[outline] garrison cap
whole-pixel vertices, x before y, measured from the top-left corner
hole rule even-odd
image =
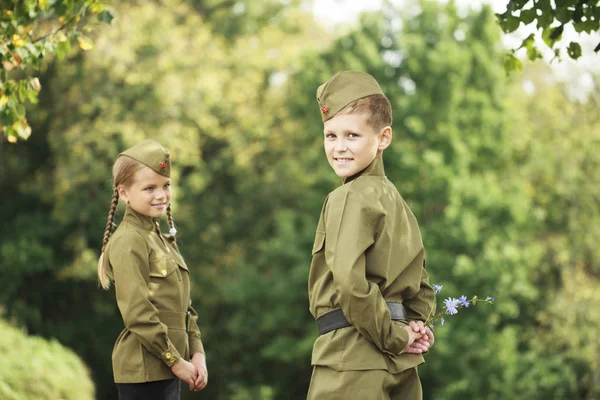
[[[372,95],[378,94],[385,95],[376,80],[370,75],[364,72],[356,71],[343,71],[335,74],[326,82],[317,88],[317,98],[323,122],[333,117],[346,106],[356,100]]]
[[[170,152],[156,141],[150,139],[142,142],[128,149],[120,154],[119,156],[127,156],[147,166],[159,174],[170,178],[171,161],[170,163]]]

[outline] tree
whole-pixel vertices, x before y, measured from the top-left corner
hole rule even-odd
[[[12,143],[20,139],[26,140],[32,132],[26,117],[26,102],[36,104],[41,87],[37,72],[45,61],[55,54],[61,60],[70,52],[72,42],[77,41],[81,49],[88,50],[93,47],[92,40],[85,34],[92,30],[91,22],[85,17],[89,13],[96,15],[99,21],[110,23],[114,17],[113,13],[105,9],[103,3],[98,0],[65,0],[61,1],[43,0],[5,0],[0,3],[0,96],[0,129],[2,136]]]
[[[556,57],[560,58],[562,49],[556,45],[561,38],[566,27],[573,27],[576,32],[594,33],[600,30],[600,2],[593,0],[565,0],[561,1],[537,0],[531,2],[527,0],[508,0],[507,9],[504,13],[496,14],[498,21],[504,32],[509,33],[519,28],[522,24],[527,25],[535,23],[536,28],[542,31],[542,37],[546,45],[554,50]],[[541,54],[534,41],[534,33],[522,41],[520,48],[527,48],[527,55],[530,60],[541,58]],[[577,40],[570,42],[566,50],[569,57],[576,60],[582,55],[582,48]],[[506,71],[521,69],[523,63],[511,54],[507,54],[505,62]],[[600,42],[593,51],[600,52]]]
[[[0,146],[0,192],[11,194],[0,209],[0,303],[10,318],[33,334],[52,337],[73,349],[90,366],[100,399],[115,398],[109,352],[122,325],[112,294],[97,288],[95,267],[111,195],[110,166],[120,151],[143,138],[154,137],[171,149],[174,162],[174,215],[180,247],[192,274],[194,306],[198,309],[212,381],[201,397],[218,399],[304,399],[310,374],[310,354],[316,331],[308,310],[306,286],[312,240],[325,194],[340,184],[322,153],[322,124],[315,98],[316,87],[339,69],[360,69],[375,75],[394,106],[394,142],[384,156],[386,171],[418,217],[426,245],[428,266],[434,283],[445,285],[443,295],[475,294],[496,296],[498,305],[458,315],[437,329],[437,343],[421,370],[426,398],[448,400],[467,398],[576,398],[597,393],[594,345],[589,345],[598,316],[585,302],[594,302],[598,255],[597,186],[589,185],[598,174],[596,99],[587,106],[572,104],[555,88],[530,98],[506,80],[495,19],[489,8],[463,15],[452,5],[429,1],[379,14],[365,14],[357,28],[337,38],[322,32],[309,13],[296,6],[280,8],[281,1],[252,2],[242,26],[224,26],[235,7],[216,8],[221,1],[150,1],[118,4],[119,22],[96,33],[94,52],[73,51],[68,62],[50,62],[39,78],[45,89],[29,119],[37,135],[9,146]],[[574,321],[580,329],[568,330],[569,310],[577,310]]]
[[[277,231],[310,238],[311,228],[296,232],[294,208],[301,200],[301,185],[292,190],[281,182],[293,182],[289,174],[297,166],[280,126],[285,124],[287,135],[295,125],[280,119],[288,95],[282,90],[281,71],[292,69],[301,50],[322,45],[311,15],[299,7],[279,8],[265,7],[279,11],[253,32],[244,31],[232,38],[219,32],[220,12],[215,20],[197,12],[186,1],[176,3],[146,2],[118,6],[119,22],[97,33],[94,52],[74,53],[68,63],[52,63],[40,78],[46,89],[40,95],[40,105],[31,115],[31,125],[40,133],[3,151],[0,161],[12,179],[2,179],[2,188],[21,194],[0,212],[7,219],[0,228],[3,234],[20,232],[0,245],[0,270],[12,278],[2,283],[0,298],[8,313],[35,334],[55,337],[75,350],[92,368],[99,398],[115,398],[109,352],[122,325],[111,293],[102,293],[97,287],[94,269],[110,199],[110,167],[119,152],[144,137],[155,137],[171,150],[176,164],[174,218],[179,230],[178,241],[193,273],[194,304],[200,312],[200,323],[208,353],[212,382],[203,394],[217,400],[272,391],[299,384],[292,365],[301,365],[304,387],[310,375],[310,368],[306,346],[283,356],[270,348],[270,356],[260,356],[266,347],[280,344],[263,339],[274,332],[273,321],[247,318],[258,307],[264,308],[272,298],[292,293],[278,311],[276,321],[286,320],[290,312],[308,313],[302,302],[306,293],[281,286],[272,292],[274,277],[289,278],[287,271],[275,267],[299,259],[294,288],[305,288],[304,255],[299,249],[291,256],[284,253],[286,242],[281,239],[275,248]],[[313,331],[306,318],[296,318],[294,331]],[[239,285],[241,276],[247,278],[245,285]]]
[[[523,176],[528,182],[524,189],[533,206],[532,213],[538,221],[532,246],[538,248],[539,262],[532,277],[536,287],[545,288],[539,292],[538,310],[534,318],[535,333],[531,335],[530,357],[538,361],[530,371],[524,371],[523,381],[537,381],[542,377],[546,383],[535,391],[531,388],[525,398],[539,395],[542,399],[563,393],[563,398],[596,399],[600,394],[600,369],[596,361],[600,352],[599,342],[593,339],[600,316],[595,305],[600,301],[596,289],[600,283],[600,252],[596,244],[600,233],[600,217],[597,211],[600,206],[600,192],[598,186],[593,183],[600,170],[600,159],[596,150],[600,142],[600,121],[597,111],[600,101],[598,85],[585,103],[569,102],[565,88],[549,83],[547,67],[537,65],[527,68],[509,95],[511,114],[514,119],[511,141],[515,150],[515,175]],[[523,81],[531,88],[529,92],[523,91]]]

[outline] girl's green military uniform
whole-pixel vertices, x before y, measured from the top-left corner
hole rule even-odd
[[[118,307],[123,318],[125,328],[118,337],[113,350],[112,360],[115,383],[135,383],[161,380],[175,378],[170,369],[179,358],[189,359],[196,352],[204,353],[200,331],[197,324],[197,312],[191,307],[189,271],[174,242],[160,233],[158,221],[138,213],[127,207],[123,220],[111,238],[106,250],[105,257],[108,273],[114,283]]]

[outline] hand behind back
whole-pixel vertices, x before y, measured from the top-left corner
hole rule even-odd
[[[433,333],[429,327],[425,327],[422,321],[411,321],[408,326],[403,327],[409,332],[409,341],[402,353],[417,354],[421,354],[426,353],[430,349],[434,342],[434,338]]]

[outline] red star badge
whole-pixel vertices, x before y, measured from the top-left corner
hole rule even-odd
[[[167,167],[167,163],[165,161],[161,161],[163,162],[160,162],[159,167],[163,169]]]
[[[322,113],[327,114],[329,112],[329,108],[325,106],[324,105],[321,109]]]

